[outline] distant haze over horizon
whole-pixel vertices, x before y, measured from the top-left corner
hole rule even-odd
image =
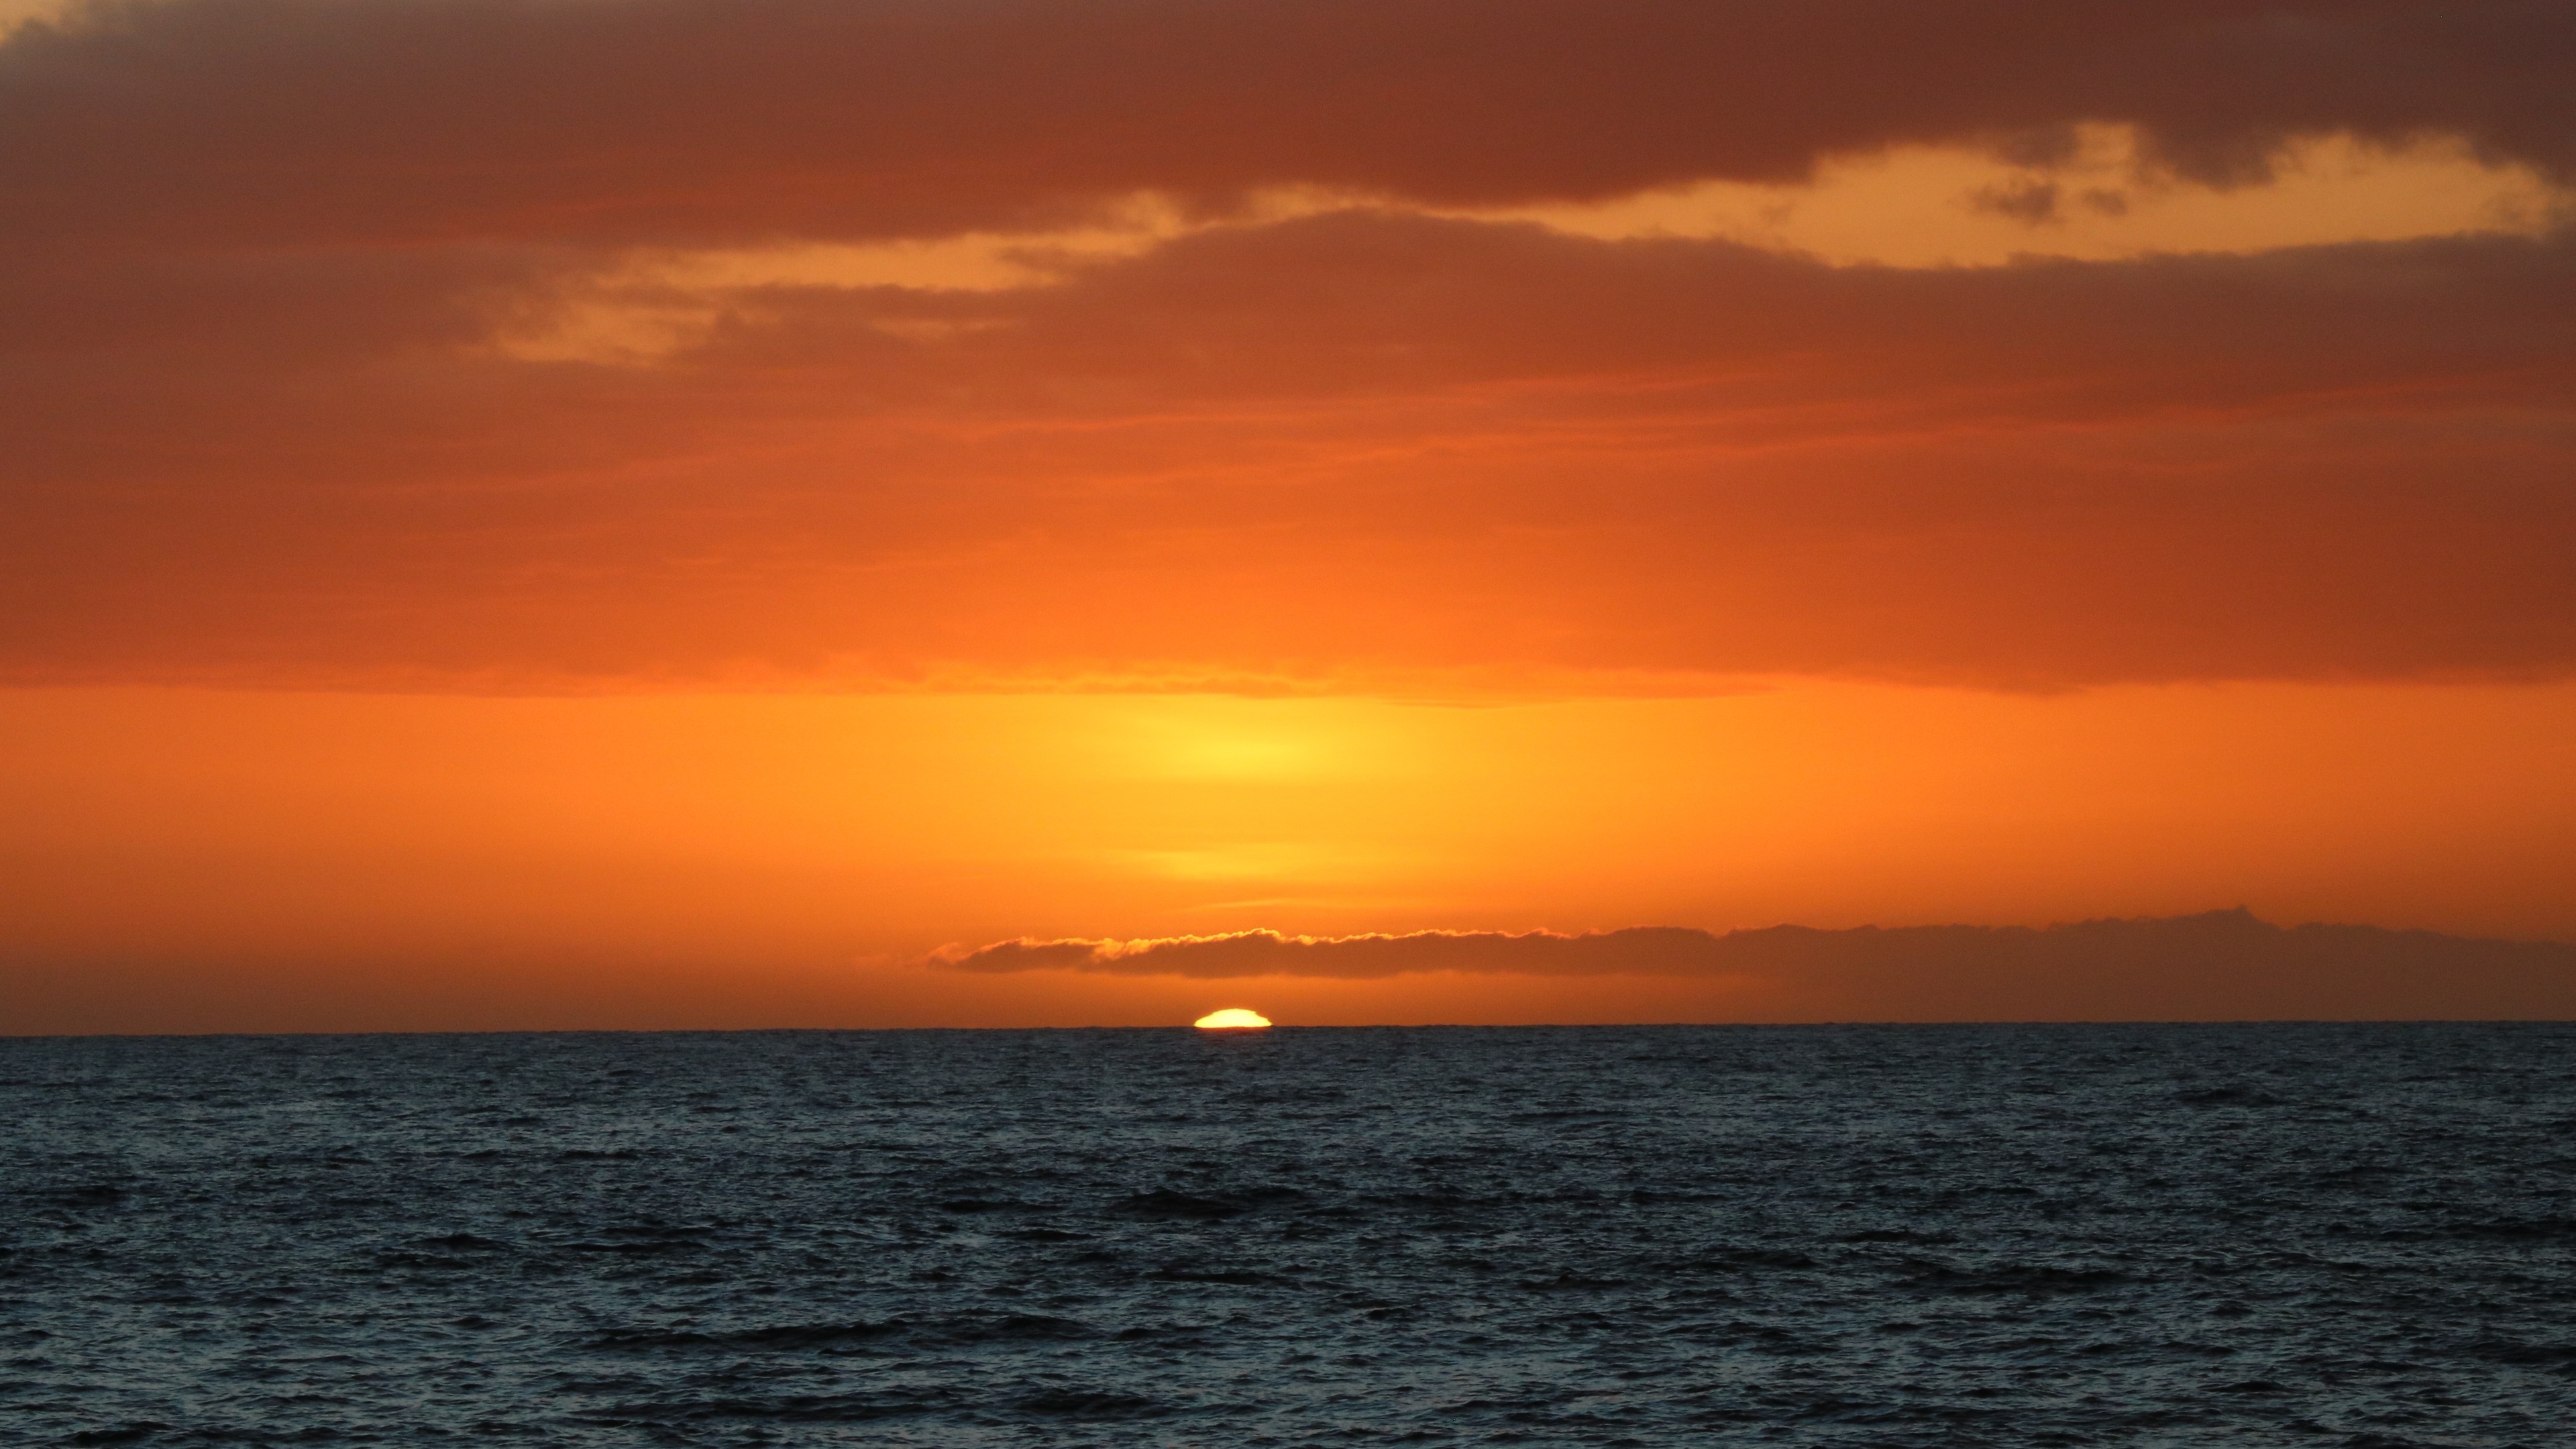
[[[1255,1004],[1293,1020],[1651,1021],[1898,999],[1921,1011],[2476,1015],[2559,1000],[2497,953],[2187,917],[2240,902],[2258,918],[2507,941],[2576,940],[2576,182],[2576,10],[2515,0],[235,0],[0,1],[0,1031],[1191,1021],[1218,959],[1310,966]],[[2214,954],[2075,984],[2071,935],[1730,938],[1728,927],[2106,920]],[[1715,933],[1702,970],[1552,970],[1639,924]],[[1103,956],[1043,943],[1208,942]]]
[[[2430,932],[2316,923],[2283,928],[2239,909],[2160,919],[2097,920],[2032,927],[1941,925],[1826,930],[1790,925],[1717,932],[1681,927],[1630,927],[1586,933],[1438,931],[1302,938],[1268,931],[1133,941],[1012,940],[831,978],[733,974],[721,1000],[674,995],[681,982],[633,963],[593,965],[589,1000],[548,1000],[511,974],[451,963],[468,992],[368,995],[313,971],[285,974],[304,1021],[260,1020],[281,1006],[262,985],[195,1006],[215,1024],[173,1025],[108,973],[65,989],[0,997],[7,1033],[750,1028],[922,1025],[1035,1026],[1183,1026],[1161,1003],[1256,996],[1282,1025],[1964,1023],[2456,1020],[2576,1020],[2576,943],[2484,940]],[[915,1020],[923,985],[937,993],[942,975],[984,979],[985,989],[948,993],[950,1022]],[[1123,989],[1109,1005],[1078,990],[1080,975],[1116,977]],[[1032,976],[1051,988],[1040,994],[1008,989]]]

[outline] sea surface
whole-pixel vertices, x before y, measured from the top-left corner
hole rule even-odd
[[[2558,1025],[1960,1027],[746,1033],[0,1040],[0,1442],[39,1444],[385,1443],[1034,1445],[1513,1444],[2560,1446],[2576,1443],[2576,1028]]]

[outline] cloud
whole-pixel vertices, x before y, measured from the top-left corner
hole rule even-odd
[[[2478,940],[2427,932],[2335,925],[2277,927],[2240,910],[2166,919],[2100,920],[2042,928],[1941,926],[1831,931],[1787,926],[1719,933],[1652,926],[1583,934],[1426,931],[1402,935],[1290,937],[1267,932],[1136,941],[1014,941],[939,954],[928,964],[965,972],[1061,971],[1215,979],[1304,976],[1370,979],[1425,972],[1659,976],[1727,983],[1745,1020],[2555,1019],[2576,1013],[2576,945]]]
[[[922,236],[1056,221],[1146,189],[1222,205],[1252,189],[1300,183],[1452,205],[1595,198],[1707,178],[1794,179],[1827,154],[1938,140],[1983,140],[2044,162],[2078,121],[2137,124],[2164,165],[2213,181],[2257,179],[2285,137],[2347,130],[2390,141],[2437,132],[2565,176],[2576,170],[2565,67],[2576,29],[2563,7],[2526,0],[2093,0],[1818,0],[1792,7],[1749,0],[754,0],[144,0],[21,30],[0,47],[0,178],[19,247],[365,245],[468,241],[701,244],[780,238]]]
[[[1692,929],[1652,927],[1583,934],[1425,931],[1400,935],[1369,934],[1340,937],[1285,936],[1266,931],[1128,941],[1012,941],[932,956],[930,963],[961,971],[1004,972],[1051,969],[1214,978],[1280,975],[1378,978],[1419,971],[1507,971],[1560,976],[1614,973],[1689,974],[1720,968],[1718,938]]]
[[[2036,226],[2060,220],[2060,188],[2056,183],[2025,178],[2013,183],[1988,186],[1975,191],[1969,199],[1976,210],[2012,218],[2027,225]]]
[[[2150,165],[2239,185],[2295,135],[2456,136],[2481,153],[2568,175],[2570,19],[2537,4],[1715,4],[1657,0],[904,0],[174,0],[81,10],[0,44],[0,666],[0,681],[580,690],[751,682],[821,687],[1221,680],[1403,690],[1424,679],[1713,680],[1778,673],[2061,688],[2132,679],[2557,677],[2576,669],[2573,354],[2549,318],[2576,306],[2566,232],[1959,270],[1839,267],[1705,239],[1604,240],[1411,208],[1540,204],[1706,178],[1795,179],[1823,156],[1948,140],[2052,165],[2080,122],[2139,126]],[[1112,217],[1144,191],[1208,226],[1142,251],[1107,249],[972,291],[689,270],[697,250],[952,236]],[[1378,200],[1280,220],[1228,208],[1283,185]]]
[[[341,253],[0,281],[1,592],[13,621],[0,655],[7,678],[546,688],[753,678],[863,686],[935,679],[1261,678],[1322,684],[1443,674],[1813,674],[2057,687],[2143,678],[2550,676],[2576,667],[2575,515],[2565,506],[2575,357],[2536,317],[2576,308],[2568,240],[2473,238],[2208,257],[1936,271],[1830,267],[1713,241],[1607,242],[1508,226],[1364,211],[1207,234],[1042,286],[972,294],[761,286],[727,296],[705,336],[653,367],[530,362],[473,345],[494,313],[542,305],[560,262],[542,253],[442,253],[436,268]]]

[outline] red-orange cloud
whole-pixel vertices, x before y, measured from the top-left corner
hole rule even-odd
[[[2576,661],[2576,512],[2567,503],[2575,358],[2539,317],[2576,309],[2567,243],[2493,240],[2351,246],[2263,256],[1930,272],[1831,269],[1715,243],[1603,243],[1490,225],[1351,215],[1197,239],[1054,286],[987,296],[765,292],[700,347],[653,368],[531,363],[453,351],[467,294],[509,273],[327,271],[345,293],[223,269],[175,282],[125,330],[14,332],[1,438],[12,526],[0,541],[1,671],[9,678],[538,685],[720,679],[1396,678],[1440,670],[1790,672],[2051,685],[2139,678],[2558,675]],[[887,319],[961,323],[946,336],[890,336]]]
[[[0,45],[0,681],[584,690],[659,685],[1160,684],[1405,690],[1429,680],[1663,681],[1780,673],[2058,688],[2129,679],[2561,677],[2576,667],[2576,356],[2554,319],[2576,308],[2576,245],[2557,233],[1962,270],[1844,269],[1707,240],[1600,241],[1405,208],[1602,196],[1697,177],[1794,178],[1825,154],[1944,139],[2042,156],[2078,121],[2133,122],[2170,167],[2248,185],[2287,135],[2456,136],[2482,154],[2569,175],[2571,20],[2535,4],[1685,4],[1670,0],[1153,0],[936,3],[178,0],[92,10]],[[1363,190],[1377,207],[1216,230],[998,291],[756,285],[688,291],[612,281],[632,251],[917,236],[1065,222],[1150,188],[1209,214],[1282,184]],[[507,348],[601,301],[687,313],[664,349],[612,363]]]

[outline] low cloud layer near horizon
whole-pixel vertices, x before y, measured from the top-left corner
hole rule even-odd
[[[2170,918],[2089,921],[2035,928],[1954,925],[1831,930],[1786,926],[1715,933],[1692,928],[1646,927],[1574,934],[1433,931],[1303,938],[1262,931],[1135,941],[1021,940],[935,954],[925,964],[962,972],[1064,971],[1219,980],[1264,977],[1380,978],[1427,972],[1561,976],[1639,975],[1726,980],[1740,989],[1743,1019],[1887,1021],[2339,1019],[2563,1019],[2576,1015],[2576,944],[2488,940],[2354,925],[2276,926],[2241,909]]]

